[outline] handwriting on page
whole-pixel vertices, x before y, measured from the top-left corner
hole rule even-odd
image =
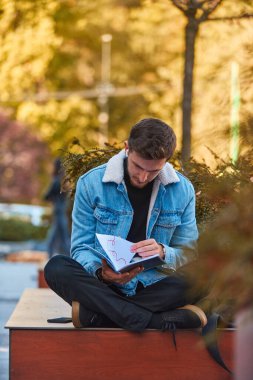
[[[126,260],[122,257],[121,258],[119,252],[116,251],[116,238],[114,235],[113,237],[109,236],[111,237],[107,239],[107,249],[115,259],[117,263],[122,262],[122,264],[126,265],[127,264]]]
[[[97,237],[101,245],[108,256],[113,263],[117,268],[121,268],[129,263],[134,255],[135,254],[130,251],[130,247],[134,244],[121,238],[116,236],[100,234],[96,234]]]

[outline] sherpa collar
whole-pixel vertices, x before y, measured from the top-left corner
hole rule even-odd
[[[105,182],[114,182],[118,184],[119,184],[123,181],[124,175],[124,167],[123,162],[126,156],[125,151],[126,150],[121,150],[118,154],[114,156],[108,161],[103,179],[102,181]],[[180,182],[180,180],[174,169],[171,164],[167,163],[166,163],[163,168],[158,174],[158,178],[163,185],[167,185],[171,183]]]

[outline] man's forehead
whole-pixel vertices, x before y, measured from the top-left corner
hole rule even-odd
[[[131,151],[130,153],[130,157],[132,161],[135,164],[141,168],[147,171],[157,171],[161,170],[164,165],[166,161],[166,159],[147,159],[143,158],[140,154],[134,151]]]

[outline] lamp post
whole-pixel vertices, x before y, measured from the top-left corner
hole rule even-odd
[[[108,100],[113,91],[113,86],[110,81],[111,79],[111,45],[112,35],[108,34],[103,34],[101,38],[102,42],[102,51],[101,74],[101,81],[98,87],[98,102],[100,109],[99,116],[98,116],[100,128],[99,129],[99,137],[98,139],[99,145],[103,146],[108,140],[109,111],[109,107]]]

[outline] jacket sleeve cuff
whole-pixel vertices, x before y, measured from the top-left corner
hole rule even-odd
[[[176,256],[173,248],[172,248],[168,246],[163,244],[163,245],[165,249],[165,255],[164,260],[166,264],[165,265],[171,269],[175,271],[176,269]]]

